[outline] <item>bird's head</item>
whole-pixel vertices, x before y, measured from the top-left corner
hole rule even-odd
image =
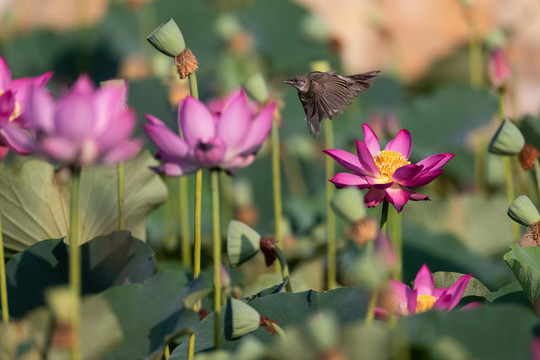
[[[303,76],[295,76],[285,81],[284,82],[284,83],[289,84],[296,88],[300,92],[306,92],[309,88],[309,82],[307,77]]]

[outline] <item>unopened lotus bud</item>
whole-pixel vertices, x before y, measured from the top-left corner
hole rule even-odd
[[[525,145],[522,149],[518,155],[518,158],[523,170],[527,171],[532,169],[533,168],[535,163],[540,157],[540,153],[534,146],[527,144],[525,144]]]
[[[261,103],[266,101],[268,98],[268,91],[265,79],[263,77],[261,73],[257,73],[252,76],[246,81],[244,85],[247,92],[252,98]]]
[[[501,48],[497,48],[492,51],[490,56],[489,69],[489,73],[492,84],[497,88],[503,88],[508,82],[511,79],[512,73],[510,66],[505,54]]]
[[[254,308],[242,301],[237,299],[233,299],[229,298],[227,302],[225,314],[224,328],[225,338],[230,341],[239,338],[256,330],[260,327],[261,318],[258,312]]]
[[[48,289],[45,294],[46,301],[49,307],[52,311],[57,321],[63,323],[61,322],[69,323],[75,301],[73,294],[67,286],[59,286]]]
[[[151,45],[159,51],[164,54],[171,57],[175,57],[184,51],[186,47],[183,36],[179,28],[173,19],[170,18],[157,27],[147,38]]]
[[[525,145],[525,140],[521,132],[514,123],[508,120],[504,120],[498,129],[489,145],[488,150],[491,153],[499,155],[518,155]]]
[[[540,221],[540,215],[537,209],[531,201],[526,195],[521,195],[513,201],[508,210],[508,214],[510,218],[519,223],[525,226],[531,226],[535,224]]]
[[[235,267],[243,263],[253,257],[259,250],[260,235],[253,229],[241,222],[232,219],[228,227],[227,250],[229,261],[232,267]]]
[[[331,201],[331,206],[335,213],[351,224],[365,217],[366,213],[362,197],[360,190],[353,187],[337,190]]]

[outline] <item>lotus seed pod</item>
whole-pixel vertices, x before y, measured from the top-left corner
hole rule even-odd
[[[225,314],[225,322],[224,326],[225,338],[230,341],[241,337],[258,329],[260,325],[260,314],[252,307],[243,301],[236,299],[230,298],[227,302]]]
[[[147,38],[154,48],[166,55],[171,57],[175,57],[181,53],[186,47],[183,36],[179,28],[173,19],[170,18],[157,27]]]
[[[488,150],[491,154],[492,153],[499,155],[516,155],[520,153],[525,144],[525,140],[521,132],[514,123],[508,120],[504,120],[498,129],[489,145]]]
[[[537,209],[531,201],[526,195],[521,195],[513,201],[508,210],[508,215],[515,221],[525,226],[531,226],[540,221],[540,215]]]
[[[254,230],[245,224],[239,221],[231,220],[228,227],[227,250],[229,261],[232,267],[238,266],[253,257],[260,250],[260,242],[261,236]]]

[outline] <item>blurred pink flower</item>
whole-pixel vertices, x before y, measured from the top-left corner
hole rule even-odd
[[[385,199],[392,204],[399,213],[408,201],[429,200],[428,196],[413,191],[410,187],[418,187],[429,183],[445,171],[439,169],[455,155],[447,153],[433,155],[415,164],[410,163],[409,159],[412,144],[410,132],[404,129],[400,130],[396,137],[387,144],[384,150],[380,151],[380,144],[376,135],[367,124],[363,124],[364,134],[364,143],[357,140],[357,156],[341,149],[329,149],[323,151],[333,158],[345,168],[354,173],[337,173],[330,181],[340,188],[351,186],[355,186],[360,189],[370,188],[364,198],[364,204],[369,207],[375,207]]]
[[[208,103],[208,108],[212,114],[221,114],[232,102],[235,99],[240,95],[241,95],[244,90],[242,88],[238,88],[231,91],[225,96],[218,98],[211,99]],[[252,113],[256,113],[258,108],[258,103],[248,98],[246,98],[248,108],[249,108]]]
[[[2,135],[1,129],[10,123],[17,124],[18,126],[25,127],[25,123],[23,118],[24,106],[29,90],[33,87],[44,87],[52,75],[52,72],[48,72],[40,76],[32,78],[28,78],[12,79],[11,72],[7,64],[4,59],[0,56],[0,135]],[[3,136],[0,136],[0,161],[7,155],[9,147],[7,145]]]
[[[472,275],[465,275],[459,278],[452,287],[435,289],[434,286],[434,279],[427,266],[424,264],[416,276],[413,290],[409,286],[397,281],[390,280],[390,288],[394,301],[396,315],[405,315],[421,313],[432,309],[444,311],[448,311],[454,308],[460,301],[465,291],[469,281]]]
[[[129,138],[136,124],[136,114],[126,106],[126,84],[110,83],[96,90],[87,75],[82,75],[68,92],[63,95],[55,102],[50,95],[42,87],[32,87],[26,102],[25,117],[28,129],[8,125],[2,130],[6,140],[12,149],[21,154],[35,154],[43,156],[53,161],[75,166],[84,166],[98,163],[106,165],[129,159],[141,149],[142,139],[131,140]]]
[[[512,71],[506,56],[501,48],[496,48],[491,52],[489,64],[489,73],[492,84],[497,88],[504,86],[510,79],[512,75]]]
[[[172,131],[161,121],[152,115],[146,115],[149,124],[144,125],[144,130],[159,149],[157,157],[164,162],[153,170],[168,176],[180,176],[194,172],[200,168],[217,168],[230,172],[248,166],[254,161],[256,153],[259,151],[271,128],[275,104],[271,104],[256,114],[249,106],[245,92],[241,90],[228,104],[223,104],[222,111],[213,114],[201,101],[189,96],[179,103],[178,119],[183,138]]]

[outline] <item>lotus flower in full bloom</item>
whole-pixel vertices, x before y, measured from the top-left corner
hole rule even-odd
[[[433,155],[415,164],[409,161],[412,145],[411,136],[408,130],[404,129],[400,130],[396,137],[387,144],[381,152],[378,138],[367,124],[363,124],[364,134],[364,142],[357,141],[357,155],[338,149],[329,149],[323,151],[352,173],[337,173],[330,181],[340,188],[351,186],[355,186],[360,189],[371,189],[364,195],[364,204],[369,207],[375,207],[385,199],[392,204],[399,213],[408,201],[428,200],[429,197],[414,191],[409,187],[418,187],[429,183],[444,172],[441,168],[455,155],[447,153]]]
[[[52,161],[77,167],[94,164],[113,164],[130,158],[141,149],[142,139],[130,140],[130,136],[136,124],[136,114],[126,106],[126,84],[110,83],[96,90],[87,75],[82,75],[68,92],[64,94],[56,101],[43,88],[35,87],[30,90],[26,103],[25,116],[28,128],[26,129],[14,126],[7,126],[2,130],[6,140],[12,149],[21,154],[34,154],[43,156]]]
[[[40,76],[32,78],[28,78],[12,79],[11,71],[4,59],[0,56],[0,135],[2,135],[2,129],[9,124],[25,127],[25,122],[22,116],[25,110],[24,106],[28,93],[32,87],[36,87],[43,88],[51,77],[52,72],[48,72]],[[0,161],[6,156],[9,148],[6,143],[3,137],[0,137]]]
[[[242,89],[237,95],[215,108],[221,110],[213,113],[200,101],[190,96],[181,101],[179,105],[178,116],[179,127],[183,135],[181,137],[169,129],[162,121],[151,115],[145,115],[149,123],[143,128],[159,149],[157,157],[162,160],[162,164],[154,168],[157,172],[170,176],[180,176],[194,172],[201,168],[218,168],[231,173],[252,163],[256,154],[261,147],[271,128],[275,104],[270,104],[257,114],[249,104],[245,93]]]
[[[394,311],[398,315],[406,315],[420,313],[433,309],[443,311],[448,311],[454,308],[460,301],[465,291],[469,281],[472,275],[463,275],[451,287],[435,289],[434,284],[434,279],[427,266],[424,264],[416,276],[413,289],[403,283],[394,280],[390,280],[390,287],[393,303],[395,307]],[[384,315],[384,310],[378,309],[379,315]]]

